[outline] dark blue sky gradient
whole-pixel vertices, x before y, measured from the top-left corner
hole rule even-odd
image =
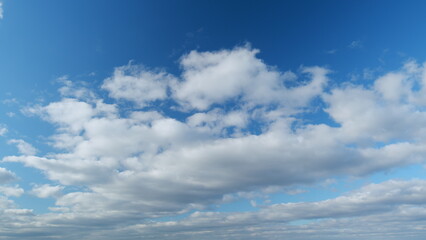
[[[4,3],[5,17],[0,25],[1,30],[0,41],[1,88],[13,90],[20,84],[36,87],[42,83],[41,89],[49,87],[53,79],[65,74],[75,76],[96,72],[101,78],[110,74],[114,67],[126,64],[130,60],[153,68],[160,67],[179,74],[177,62],[180,56],[193,49],[208,50],[228,48],[247,43],[261,50],[259,57],[269,64],[284,70],[290,69],[295,70],[301,65],[315,65],[328,66],[343,73],[377,65],[396,66],[406,59],[412,57],[422,61],[423,45],[414,43],[426,42],[426,28],[419,28],[417,23],[426,22],[425,1],[398,2],[394,1],[213,1],[125,1],[99,0],[87,1],[83,0],[67,1],[44,0],[40,1],[17,1],[13,4]],[[358,49],[347,48],[354,41],[359,41],[362,47]],[[334,54],[325,53],[336,49]]]

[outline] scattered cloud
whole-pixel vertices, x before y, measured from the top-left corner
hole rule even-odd
[[[83,86],[79,86],[79,84],[71,81],[68,78],[68,76],[62,76],[57,79],[57,82],[63,85],[59,90],[58,90],[62,97],[69,97],[79,99],[84,99],[89,100],[95,98],[94,93],[87,88]]]
[[[6,134],[8,130],[6,130],[8,129],[0,124],[0,136],[2,136]]]
[[[157,72],[146,70],[141,66],[134,66],[129,63],[129,65],[116,68],[112,77],[105,80],[102,88],[109,91],[110,97],[117,99],[123,99],[132,101],[136,103],[141,107],[145,107],[147,103],[157,100],[161,100],[167,98],[167,87],[170,82],[175,80],[171,75],[161,71]]]
[[[319,230],[323,225],[333,229],[358,229],[348,219],[361,220],[378,227],[377,219],[382,216],[398,216],[408,223],[418,224],[418,218],[426,216],[424,207],[426,183],[422,180],[392,181],[368,185],[339,197],[322,201],[274,204],[256,199],[270,193],[279,191],[288,195],[304,193],[301,187],[341,176],[357,177],[412,164],[423,164],[426,151],[425,65],[411,60],[398,69],[374,78],[371,85],[342,84],[328,87],[330,69],[318,66],[302,67],[297,72],[283,71],[268,65],[256,55],[259,51],[248,46],[241,46],[233,49],[207,52],[192,51],[180,59],[181,75],[175,76],[164,71],[152,70],[132,64],[116,68],[97,90],[75,85],[70,79],[64,78],[60,89],[61,99],[41,105],[29,106],[23,111],[41,118],[54,126],[55,132],[48,140],[54,151],[36,156],[37,150],[24,140],[12,139],[9,143],[16,144],[21,155],[4,157],[2,162],[19,162],[42,171],[52,184],[34,185],[30,193],[40,198],[55,198],[51,213],[36,215],[28,209],[16,209],[6,197],[0,201],[8,211],[0,212],[10,223],[0,220],[0,224],[13,233],[11,223],[20,222],[23,230],[7,237],[25,239],[24,233],[43,232],[43,238],[60,234],[63,239],[75,239],[85,235],[87,239],[120,239],[120,234],[125,232],[126,239],[189,239],[210,232],[204,239],[272,239],[277,230],[283,236],[293,233],[293,239],[319,239],[306,231],[314,228],[327,239],[337,231],[332,233]],[[260,210],[247,212],[213,212],[212,206],[247,197],[250,204]],[[303,114],[315,114],[314,101],[320,102],[321,111],[330,118],[329,122],[305,121]],[[8,183],[17,177],[11,172],[0,167],[0,183]],[[110,98],[104,99],[93,93],[101,89],[108,92]],[[390,219],[384,223],[387,229],[393,229]],[[18,194],[17,186],[9,195]],[[177,220],[163,220],[184,215]],[[168,108],[158,109],[160,104],[165,104]],[[70,225],[81,231],[71,231]],[[95,225],[99,231],[92,231]]]
[[[288,73],[281,73],[268,66],[261,60],[256,57],[258,50],[247,47],[238,47],[230,51],[226,50],[214,52],[204,52],[192,51],[188,54],[182,57],[180,62],[183,69],[183,80],[172,86],[173,96],[181,104],[194,109],[202,110],[206,110],[213,104],[220,104],[240,98],[246,105],[279,104],[289,107],[300,107],[306,105],[309,100],[321,93],[323,87],[327,82],[327,69],[317,67],[307,68],[303,68],[302,73],[312,76],[312,81],[305,85],[289,89],[283,85],[283,79],[288,78]]]
[[[424,194],[426,184],[424,180],[400,181],[393,180],[377,184],[371,184],[337,198],[315,202],[307,202],[276,204],[262,207],[258,212],[195,212],[183,219],[174,221],[143,223],[133,226],[129,229],[136,231],[143,236],[154,236],[159,239],[166,238],[169,233],[175,233],[172,239],[185,239],[185,237],[203,235],[206,231],[210,232],[204,239],[215,239],[219,238],[230,239],[240,238],[251,239],[266,239],[278,236],[290,236],[294,239],[329,239],[337,234],[337,239],[344,237],[350,239],[356,236],[362,239],[369,239],[369,234],[375,231],[376,227],[384,225],[389,231],[387,236],[378,236],[374,239],[398,239],[400,228],[391,229],[396,218],[400,222],[421,226],[421,217],[426,215],[426,210],[423,205],[425,201]],[[362,221],[364,229],[359,226],[354,228],[354,223]],[[250,201],[252,205],[258,206],[255,201]],[[305,221],[305,224],[292,224]],[[326,231],[319,230],[325,227]],[[421,239],[419,234],[416,239]],[[315,234],[311,235],[312,230]]]
[[[356,41],[352,41],[348,46],[349,48],[354,49],[358,49],[363,47],[363,45],[362,41],[358,40],[354,40]]]
[[[421,228],[426,212],[424,205],[426,184],[424,180],[412,180],[408,181],[392,180],[377,184],[367,185],[344,196],[321,201],[277,204],[266,206],[258,206],[254,200],[250,203],[261,209],[254,212],[225,212],[197,211],[179,220],[159,221],[149,221],[141,223],[134,223],[121,228],[111,228],[113,222],[119,220],[115,218],[109,220],[102,218],[102,214],[91,213],[91,221],[86,218],[90,215],[79,216],[69,213],[67,209],[59,208],[60,214],[48,214],[37,217],[28,209],[6,209],[3,214],[10,220],[23,220],[29,224],[21,226],[25,231],[18,231],[10,239],[22,239],[25,233],[39,231],[48,235],[55,235],[60,233],[63,239],[74,239],[79,237],[117,239],[125,235],[125,239],[185,239],[192,238],[215,239],[272,239],[277,236],[295,239],[348,239],[355,238],[368,240],[373,236],[377,239],[400,239],[402,232],[411,231],[412,239],[421,240],[423,235],[415,233],[415,229]],[[75,232],[63,227],[71,223],[81,231]],[[14,229],[4,219],[0,220],[4,229]],[[94,223],[101,231],[89,231],[94,229],[85,227],[89,225],[93,227]],[[381,231],[387,231],[385,236]],[[381,229],[379,234],[376,229]]]
[[[17,179],[16,175],[12,172],[4,168],[0,168],[0,184],[3,184],[8,183],[12,181],[17,180]]]
[[[0,2],[0,19],[3,19],[3,4],[4,3]]]
[[[12,196],[13,197],[20,197],[24,192],[24,190],[18,186],[0,186],[0,193],[8,197]]]
[[[21,154],[28,155],[35,155],[37,151],[37,149],[36,149],[30,144],[21,139],[12,139],[7,142],[10,144],[14,144],[17,146],[18,150]]]
[[[47,198],[52,197],[56,198],[62,195],[62,190],[65,188],[62,186],[52,186],[48,184],[43,184],[45,185],[35,185],[31,191],[31,195],[32,194],[40,198]]]
[[[13,105],[18,103],[18,100],[15,98],[10,98],[2,100],[2,103],[8,105]]]
[[[333,54],[337,53],[338,50],[336,49],[333,49],[325,51],[326,54]]]

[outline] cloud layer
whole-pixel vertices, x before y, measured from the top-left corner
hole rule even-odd
[[[342,239],[354,239],[354,233],[362,227],[354,222],[361,219],[372,226],[356,239],[370,239],[374,227],[380,226],[379,217],[400,216],[402,220],[421,228],[424,209],[426,184],[423,180],[391,181],[370,185],[336,198],[317,202],[266,204],[254,212],[219,213],[209,210],[212,206],[232,201],[233,196],[244,193],[270,194],[281,189],[313,184],[333,177],[346,176],[358,177],[407,165],[424,163],[426,120],[425,110],[426,72],[425,66],[409,61],[399,70],[385,74],[369,85],[342,84],[332,88],[327,84],[332,80],[329,69],[317,66],[300,68],[297,72],[281,71],[265,63],[256,56],[258,50],[243,46],[232,49],[209,52],[192,51],[180,59],[181,75],[175,76],[164,71],[131,64],[116,68],[98,89],[81,89],[67,79],[60,91],[63,99],[43,105],[33,105],[22,111],[42,118],[53,125],[56,131],[47,144],[53,147],[49,154],[36,155],[37,150],[24,140],[14,139],[8,143],[16,144],[21,155],[4,157],[3,162],[17,162],[40,170],[55,184],[40,184],[33,187],[31,194],[40,198],[54,198],[56,203],[48,214],[35,215],[30,209],[18,209],[8,197],[22,194],[17,186],[0,200],[4,210],[0,215],[4,221],[0,233],[9,238],[30,239],[54,237],[61,233],[62,239],[76,239],[84,236],[88,239],[198,239],[202,233],[204,239],[275,239],[287,236],[293,239],[331,239],[334,235]],[[0,167],[0,184],[8,184],[17,178],[14,173]],[[380,227],[391,233],[386,239],[399,239],[391,220]],[[189,213],[183,220],[165,221],[161,219]],[[423,231],[407,227],[406,231],[414,231],[413,240]],[[109,99],[101,99],[98,93],[102,90],[109,93]],[[346,235],[337,229],[349,229]],[[15,224],[20,224],[20,232],[14,228]],[[321,120],[320,115],[326,115],[328,120]],[[300,220],[307,221],[303,224],[293,224]]]

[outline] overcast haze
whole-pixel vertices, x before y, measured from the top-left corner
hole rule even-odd
[[[426,57],[425,1],[183,1],[90,0],[61,1],[53,0],[0,0],[0,239],[129,240],[139,239],[174,240],[259,240],[289,239],[296,240],[424,240],[426,225]]]

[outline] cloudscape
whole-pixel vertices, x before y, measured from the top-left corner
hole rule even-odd
[[[0,239],[85,239],[232,240],[236,239],[253,240],[285,239],[302,240],[375,240],[424,239],[426,225],[426,60],[425,1],[209,1],[175,0],[145,1],[106,1],[2,0],[0,4]]]

